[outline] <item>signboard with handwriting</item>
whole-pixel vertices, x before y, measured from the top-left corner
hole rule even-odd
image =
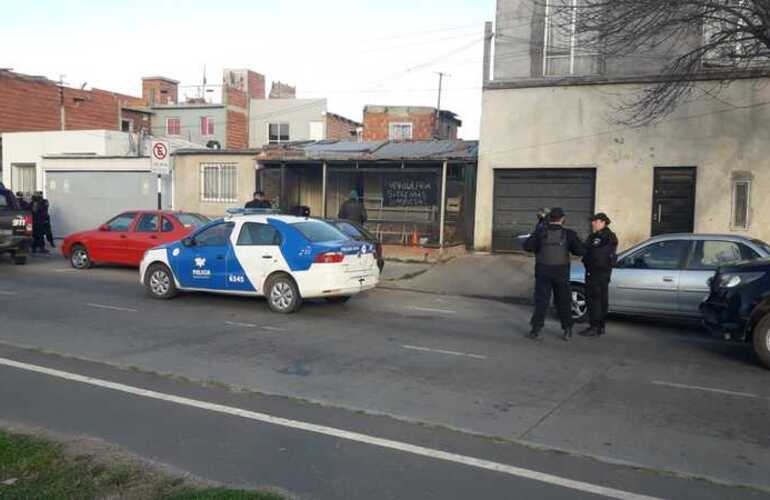
[[[437,175],[429,173],[409,174],[390,174],[385,176],[383,190],[383,204],[387,207],[422,207],[433,206],[437,204],[438,194],[438,182]]]

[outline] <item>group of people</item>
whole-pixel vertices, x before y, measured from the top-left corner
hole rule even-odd
[[[588,303],[589,327],[579,333],[584,337],[597,337],[605,334],[605,323],[608,310],[608,292],[613,266],[617,258],[618,239],[609,227],[611,221],[605,213],[598,213],[591,217],[592,232],[583,242],[574,231],[565,227],[566,215],[562,208],[554,208],[538,215],[540,219],[535,229],[524,243],[524,249],[536,254],[535,277],[535,308],[531,321],[531,330],[528,337],[534,340],[542,340],[540,333],[544,326],[546,313],[552,296],[560,319],[563,333],[562,340],[569,341],[573,336],[572,302],[570,284],[570,255],[581,256],[585,267],[586,295]]]
[[[352,221],[362,225],[368,220],[367,211],[356,190],[352,190],[349,195],[348,199],[341,205],[338,215],[339,219]],[[271,209],[272,205],[270,201],[266,199],[264,191],[256,191],[253,195],[253,199],[245,204],[245,209]],[[309,208],[301,206],[296,208],[292,211],[296,215],[306,217],[310,215]]]
[[[21,209],[32,212],[33,228],[33,238],[31,250],[34,253],[51,253],[46,247],[46,239],[52,248],[55,248],[50,215],[49,210],[49,202],[44,197],[42,191],[37,191],[31,197],[29,201],[26,200],[23,192],[17,192],[16,195]]]

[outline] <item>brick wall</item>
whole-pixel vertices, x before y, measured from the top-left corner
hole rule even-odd
[[[246,110],[249,108],[249,95],[242,91],[236,88],[228,86],[224,86],[223,89],[223,103],[228,106],[234,106]]]
[[[229,149],[248,149],[248,114],[245,112],[236,111],[227,109],[226,148]]]
[[[327,113],[326,118],[326,139],[345,140],[356,140],[356,129],[361,126],[360,124],[344,118],[338,115],[331,113]]]
[[[412,113],[395,115],[387,112],[378,113],[366,112],[364,115],[364,125],[363,137],[365,141],[389,140],[389,123],[413,123],[413,140],[428,140],[433,139],[434,135],[435,119],[435,113]]]
[[[283,83],[279,81],[273,81],[271,89],[269,96],[270,99],[292,99],[296,98],[296,88],[287,84]]]
[[[178,102],[178,83],[172,81],[159,78],[144,78],[142,81],[142,96],[147,105],[156,104],[166,104]]]
[[[147,114],[125,109],[121,110],[121,120],[128,120],[133,122],[133,131],[138,133],[140,130],[144,129],[148,134],[151,130],[151,124],[150,115]]]
[[[0,132],[61,130],[60,109],[60,88],[53,81],[0,70]],[[120,109],[122,105],[141,105],[141,99],[98,89],[82,90],[64,87],[63,91],[65,115],[65,129],[71,130],[86,129],[105,129],[120,130]]]
[[[251,98],[256,99],[265,99],[266,89],[265,76],[261,74],[249,70],[247,73],[248,89],[248,94]]]

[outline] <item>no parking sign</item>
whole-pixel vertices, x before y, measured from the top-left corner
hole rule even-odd
[[[151,144],[151,168],[153,173],[160,175],[168,175],[170,171],[169,150],[169,145],[167,141],[153,140]]]

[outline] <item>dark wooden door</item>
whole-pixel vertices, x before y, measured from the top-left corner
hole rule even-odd
[[[696,177],[696,167],[656,167],[654,171],[654,179],[651,235],[675,233],[691,233],[694,229],[694,220]]]

